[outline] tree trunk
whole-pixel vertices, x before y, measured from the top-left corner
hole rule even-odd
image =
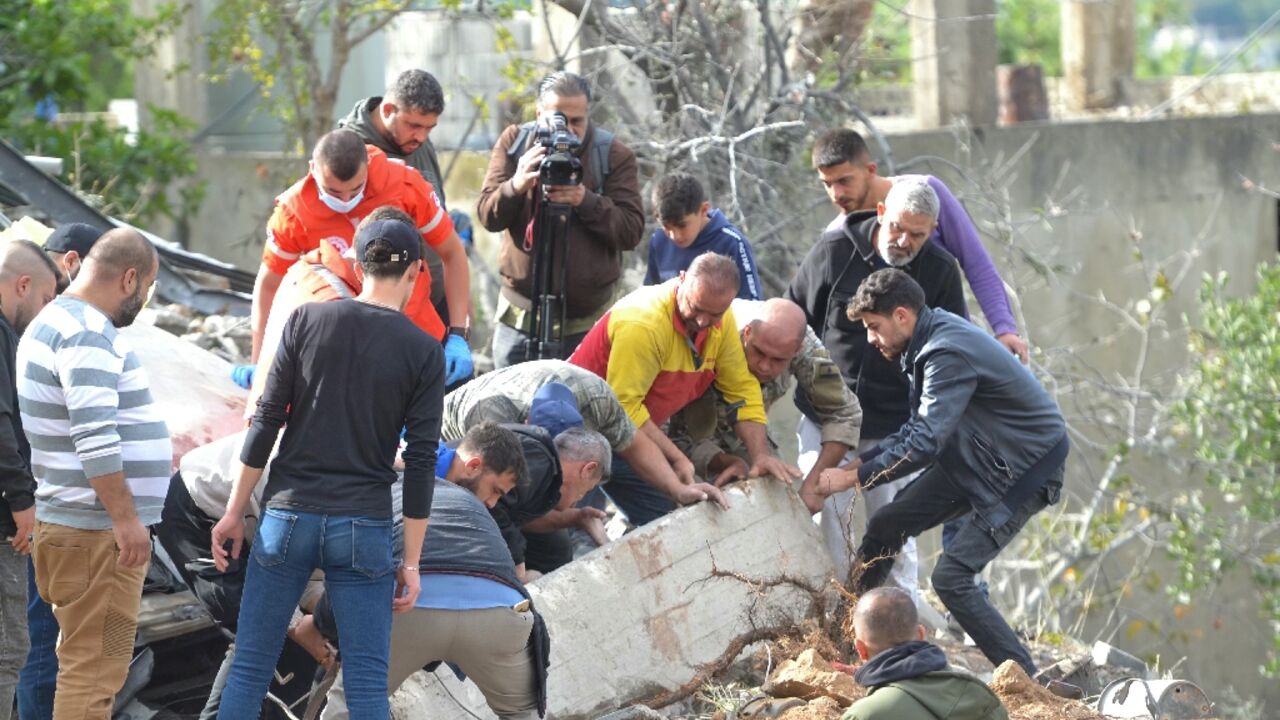
[[[787,67],[791,76],[798,79],[819,69],[824,55],[833,49],[838,57],[845,58],[851,50],[857,46],[870,20],[875,0],[800,0],[793,26],[793,35],[787,51]]]

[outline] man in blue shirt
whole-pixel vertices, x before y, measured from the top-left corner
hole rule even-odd
[[[414,671],[447,661],[477,684],[491,709],[501,719],[533,720],[545,710],[545,690],[547,638],[526,591],[516,576],[515,565],[502,534],[487,508],[513,489],[514,481],[528,482],[520,443],[512,430],[493,424],[483,424],[471,429],[456,450],[443,449],[430,517],[430,529],[416,564],[419,572],[428,577],[412,611],[394,618],[388,690],[393,693]],[[322,720],[344,720],[349,717],[341,675],[329,693]],[[324,600],[314,616],[321,632],[331,631]]]
[[[763,290],[751,246],[741,231],[730,223],[721,210],[711,208],[699,181],[688,173],[670,173],[659,180],[653,194],[653,202],[660,227],[654,230],[649,242],[648,267],[644,284],[649,285],[659,284],[677,276],[688,268],[695,258],[708,251],[732,257],[738,266],[741,280],[737,297],[754,300],[763,300]]]

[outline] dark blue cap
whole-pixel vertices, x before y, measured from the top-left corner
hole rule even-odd
[[[392,255],[388,260],[392,262],[405,263],[421,259],[422,238],[415,228],[401,220],[393,219],[385,219],[369,223],[358,230],[355,240],[356,258],[358,262],[365,262],[365,257],[369,244],[382,239],[391,245]]]
[[[69,223],[60,226],[53,231],[46,240],[43,247],[46,251],[62,253],[75,251],[82,257],[86,256],[99,238],[104,233],[95,227],[82,223]]]
[[[584,422],[579,410],[576,398],[571,390],[564,384],[554,382],[543,385],[535,393],[530,404],[528,423],[545,429],[553,437],[567,429],[582,426]]]

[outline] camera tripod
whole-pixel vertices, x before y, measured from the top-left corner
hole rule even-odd
[[[567,318],[564,291],[567,272],[568,230],[573,207],[563,203],[547,202],[544,189],[534,221],[532,254],[529,339],[526,345],[525,360],[552,359],[564,359],[564,331]]]

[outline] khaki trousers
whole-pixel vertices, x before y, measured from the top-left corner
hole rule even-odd
[[[480,690],[491,710],[502,720],[537,720],[533,664],[528,645],[534,622],[533,611],[518,612],[508,607],[486,609],[452,610],[418,608],[393,616],[391,653],[388,674],[389,694],[394,693],[407,678],[427,664],[437,661],[449,661],[457,665]],[[321,716],[322,720],[346,720],[348,716],[341,673],[327,696],[327,704]]]
[[[109,720],[115,695],[123,685],[132,657],[141,595],[147,567],[123,568],[117,564],[118,553],[111,530],[85,530],[37,521],[33,556],[37,587],[41,597],[51,605],[60,628],[57,652],[59,667],[54,705],[54,720]]]

